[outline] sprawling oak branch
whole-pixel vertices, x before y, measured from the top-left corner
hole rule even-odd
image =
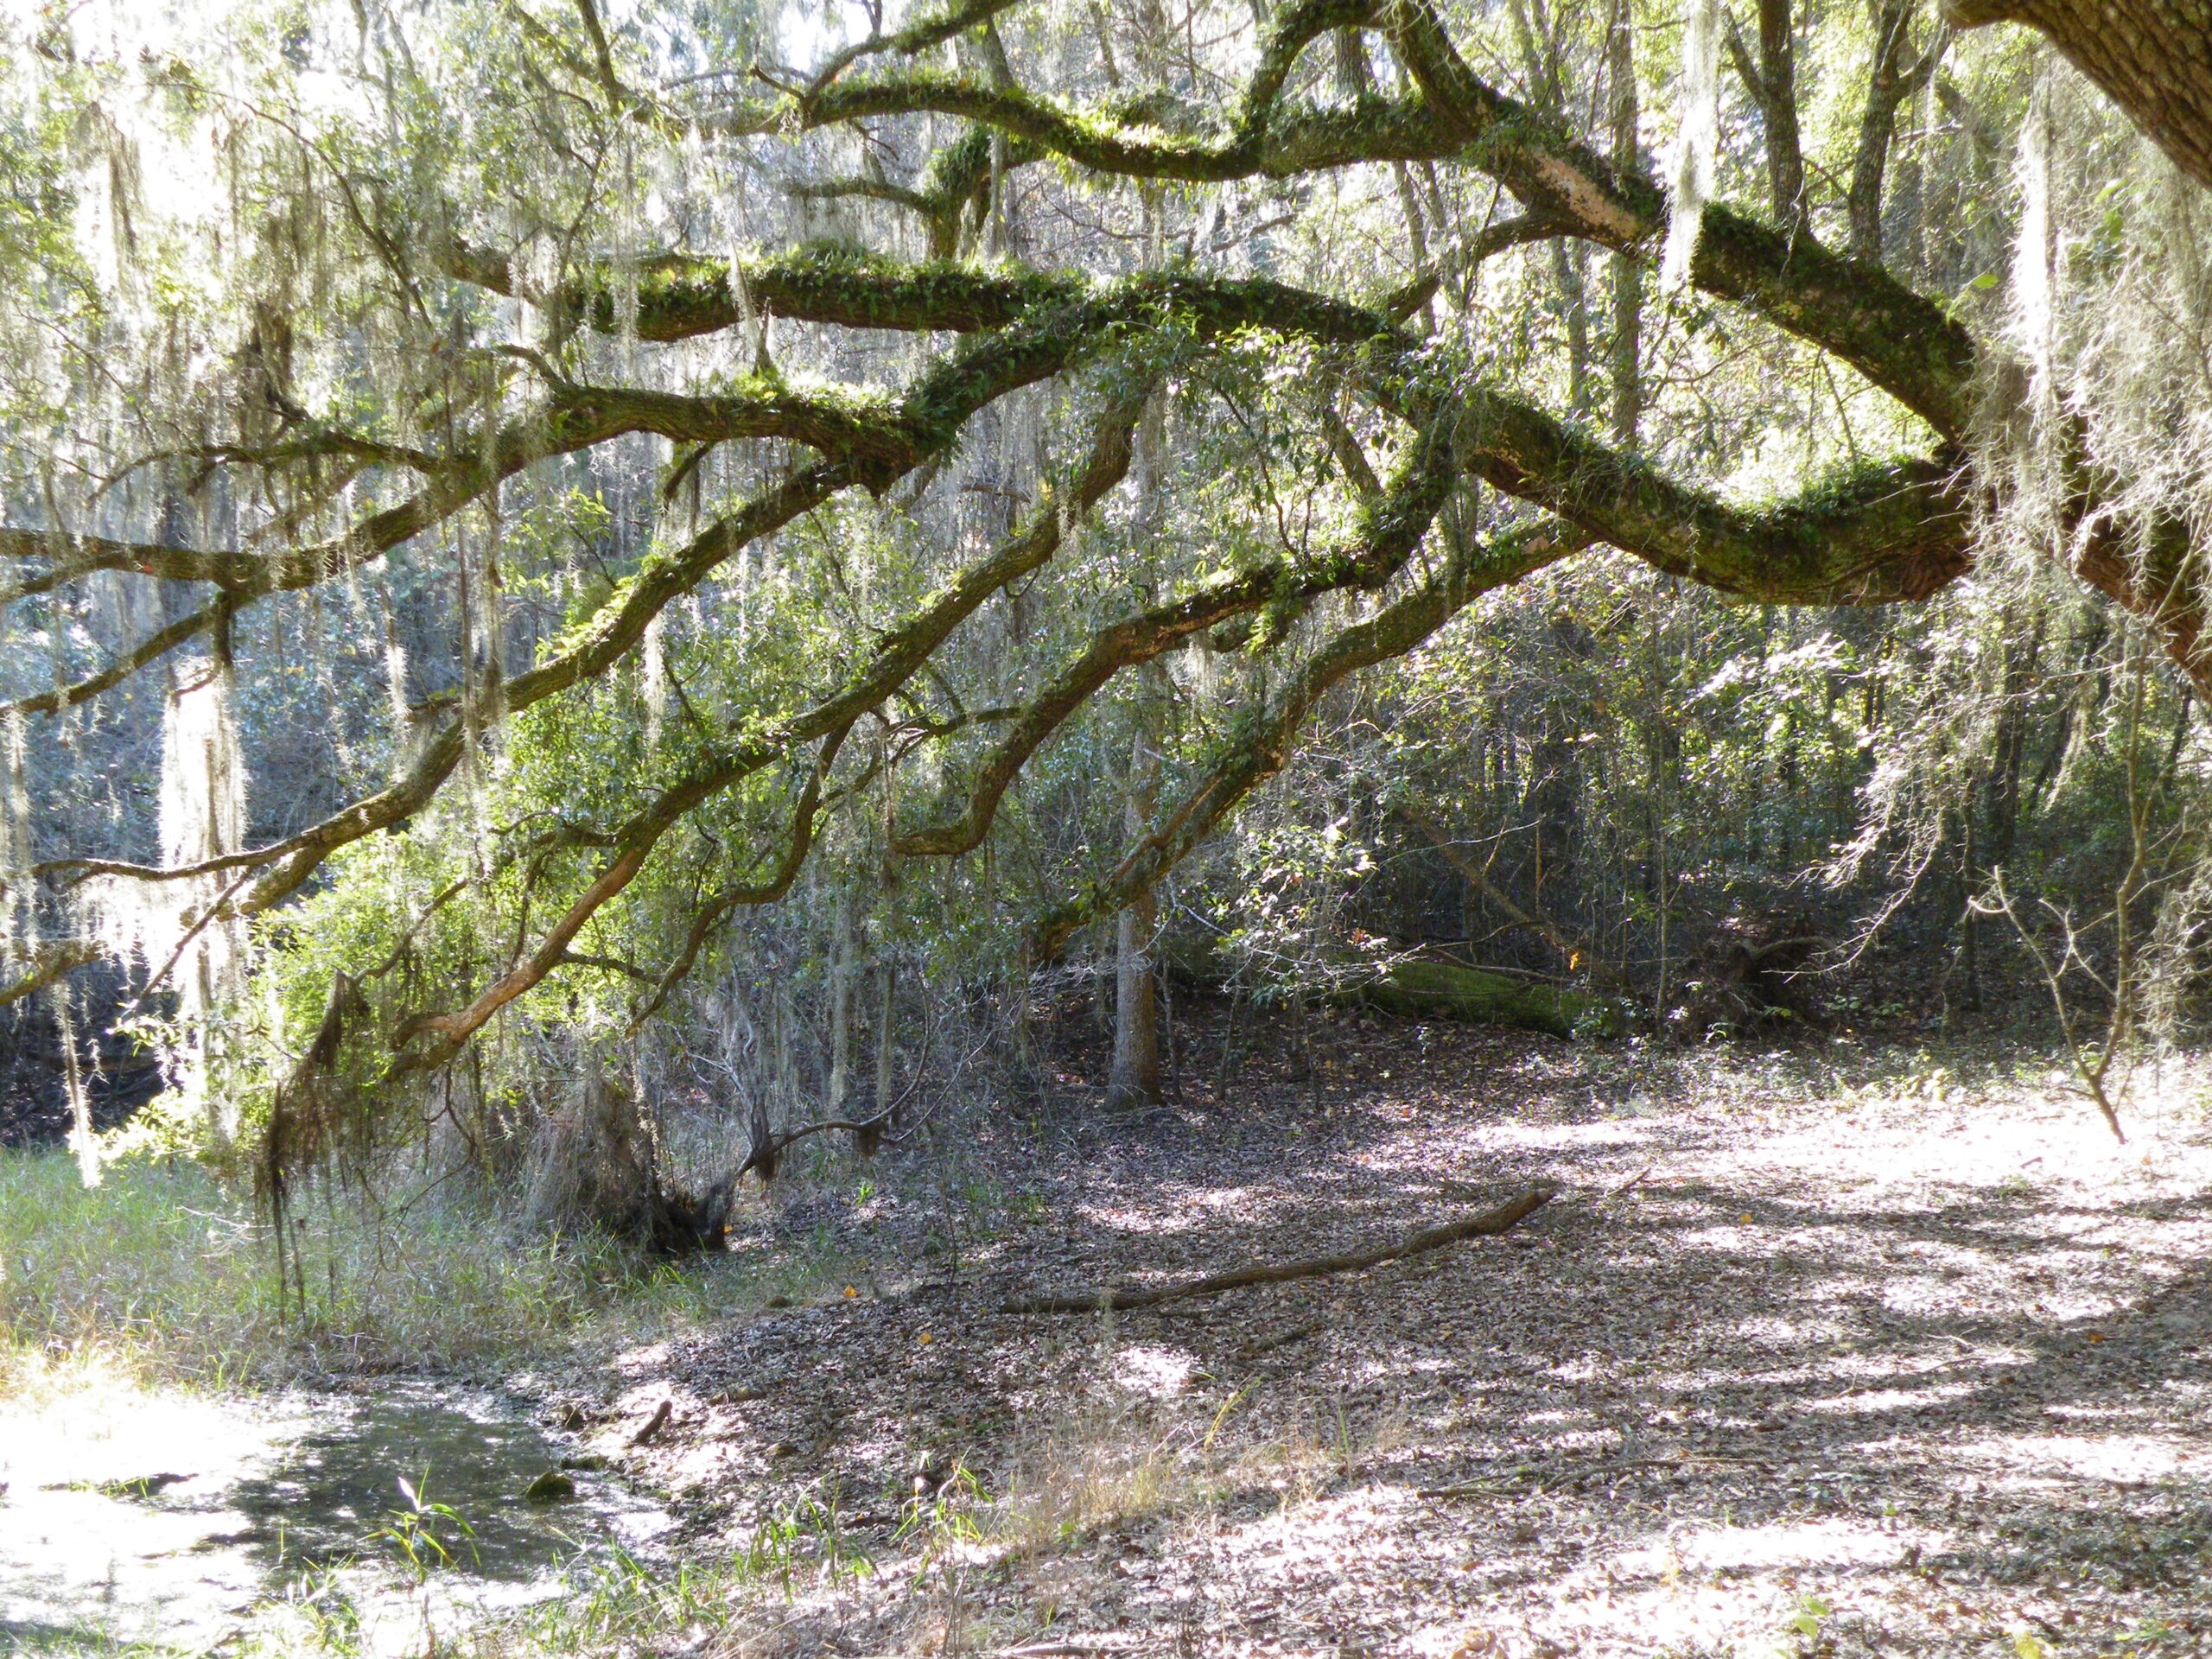
[[[1965,574],[1972,563],[1972,501],[1956,467],[1936,458],[1849,468],[1793,496],[1753,509],[1732,507],[1555,419],[1530,404],[1491,391],[1472,395],[1458,436],[1462,466],[1501,490],[1541,506],[1662,570],[1744,598],[1771,603],[1859,605],[1923,599]]]
[[[99,571],[111,570],[176,582],[212,583],[222,594],[219,602],[168,625],[81,680],[0,707],[0,715],[52,714],[89,700],[212,627],[222,607],[238,608],[279,592],[296,591],[329,582],[406,543],[488,495],[496,486],[537,462],[640,431],[707,443],[774,435],[813,447],[841,461],[847,470],[839,481],[887,480],[915,466],[944,410],[931,404],[876,413],[771,385],[712,397],[685,397],[628,389],[599,389],[563,385],[538,408],[496,428],[478,454],[467,452],[444,478],[401,504],[370,514],[343,535],[323,542],[268,554],[192,549],[26,530],[0,530],[0,557],[48,558],[49,566],[0,593],[0,602],[43,593]]]
[[[1109,284],[1042,278],[1018,321],[987,334],[923,375],[904,397],[870,408],[772,391],[712,398],[562,386],[543,424],[567,433],[652,431],[692,441],[776,433],[817,444],[837,457],[796,473],[675,553],[651,559],[568,651],[512,678],[478,719],[518,711],[601,673],[638,644],[653,617],[745,546],[856,483],[879,489],[948,447],[972,413],[1008,391],[1075,367],[1122,331],[1173,326],[1202,342],[1259,328],[1358,353],[1357,379],[1382,406],[1420,426],[1452,410],[1453,463],[1673,572],[1746,596],[1802,602],[1864,602],[1923,595],[1966,569],[1965,517],[1937,463],[1910,463],[1812,500],[1751,513],[1728,510],[1601,446],[1525,404],[1475,383],[1450,385],[1421,357],[1421,342],[1378,312],[1281,283],[1157,271]],[[253,914],[290,895],[336,848],[405,820],[427,804],[461,760],[467,732],[461,709],[435,715],[408,772],[389,787],[277,843],[168,871],[87,859],[58,861],[48,872],[172,878],[263,864],[267,871],[232,902],[238,914]],[[1112,674],[1128,641],[1103,641],[1002,744],[992,801],[1034,746]],[[1264,582],[1323,592],[1335,576],[1249,572],[1156,622],[1160,649],[1266,599]],[[865,275],[890,307],[919,312],[930,305],[940,276],[928,268],[906,276],[875,264]],[[966,825],[922,833],[912,851],[972,847],[982,828]],[[1391,556],[1401,560],[1417,541],[1434,508],[1408,515]]]
[[[1943,16],[1954,28],[1972,29],[2008,20],[2042,31],[2193,180],[2212,188],[2212,8],[2202,0],[1944,0]]]
[[[966,333],[1006,327],[1036,303],[1065,296],[1065,279],[1053,274],[986,272],[945,262],[914,270],[843,247],[811,247],[781,255],[728,259],[673,253],[646,261],[635,274],[635,332],[643,342],[668,343],[715,334],[755,318],[779,318],[855,328]],[[563,326],[583,322],[610,334],[624,326],[624,297],[613,270],[588,272],[543,291],[519,282],[505,255],[450,245],[443,257],[448,275],[499,294],[527,299]]]
[[[1037,748],[1116,673],[1151,661],[1222,622],[1271,604],[1294,607],[1325,593],[1351,587],[1373,591],[1384,586],[1417,548],[1455,480],[1449,447],[1435,435],[1424,435],[1414,447],[1402,474],[1381,499],[1369,505],[1349,543],[1305,561],[1270,561],[1223,575],[1181,597],[1116,621],[1096,632],[1084,648],[1031,702],[981,766],[960,812],[944,823],[893,835],[893,850],[909,855],[952,855],[972,849],[986,836],[1005,791]]]
[[[415,1067],[441,1065],[499,1010],[562,965],[575,937],[596,912],[631,883],[666,832],[697,806],[810,741],[826,745],[815,774],[820,777],[855,721],[893,696],[927,663],[946,638],[993,594],[1041,567],[1058,552],[1071,525],[1126,475],[1131,433],[1149,386],[1141,383],[1109,403],[1096,430],[1088,462],[1065,500],[1048,495],[1020,532],[958,577],[906,624],[883,636],[868,662],[843,686],[776,728],[741,743],[658,795],[608,839],[615,854],[548,933],[543,944],[461,1011],[418,1018],[401,1035],[422,1042],[409,1061]],[[771,902],[786,890],[810,843],[819,783],[801,796],[785,868],[764,883],[741,885],[702,908],[705,920],[659,980],[653,1003],[689,971],[715,918],[742,905]]]
[[[1397,486],[1368,512],[1352,544],[1300,567],[1268,563],[1098,631],[1088,649],[1017,719],[1014,734],[994,752],[960,820],[937,831],[894,836],[893,849],[911,855],[955,855],[981,842],[1006,782],[1041,742],[1116,671],[1149,660],[1206,627],[1279,600],[1290,601],[1342,588],[1378,588],[1410,556],[1450,487],[1452,476],[1448,445],[1430,438],[1419,443]],[[916,650],[931,629],[954,626],[963,613],[942,601],[931,611],[931,629],[910,636],[908,651],[877,663],[874,671],[775,730],[751,739],[657,795],[615,834],[613,855],[546,932],[539,946],[460,1010],[411,1019],[399,1036],[415,1046],[406,1063],[412,1068],[442,1064],[505,1006],[539,983],[568,959],[569,945],[590,918],[633,882],[668,831],[703,803],[817,736],[835,745],[861,713],[880,702],[921,667],[932,648]],[[1048,556],[1060,537],[1058,508],[1051,503],[987,569],[1003,569]],[[1116,443],[1093,461],[1085,482],[1103,481],[1109,469],[1126,466],[1127,423]],[[975,594],[980,574],[963,588]]]
[[[1176,130],[1076,111],[1022,90],[929,70],[856,79],[798,97],[791,113],[805,127],[921,111],[955,116],[1008,134],[1095,173],[1205,182],[1289,175],[1378,162],[1460,160],[1491,175],[1535,213],[1573,234],[1620,252],[1649,258],[1666,222],[1666,194],[1644,175],[1619,170],[1589,146],[1473,74],[1427,6],[1402,0],[1393,7],[1393,39],[1421,88],[1417,100],[1369,99],[1350,110],[1287,105],[1255,79],[1243,103],[1249,115],[1228,135]],[[1741,304],[1847,362],[1953,441],[1964,436],[1974,410],[1974,345],[1961,324],[1879,268],[1832,253],[1802,232],[1784,235],[1717,204],[1707,206],[1691,278],[1703,290]],[[739,123],[765,128],[785,118],[782,108],[761,105]],[[1249,118],[1255,98],[1269,112],[1265,121]]]
[[[1203,842],[1248,794],[1287,764],[1300,731],[1325,693],[1354,672],[1413,651],[1472,601],[1587,547],[1590,537],[1554,525],[1522,524],[1472,547],[1453,534],[1452,554],[1438,570],[1371,617],[1342,629],[1308,659],[1270,706],[1233,728],[1224,751],[1125,856],[1109,877],[1046,916],[1037,930],[1034,951],[1038,960],[1051,960],[1088,923],[1118,911],[1153,889]]]
[[[863,426],[873,442],[846,443],[847,457],[798,471],[672,553],[650,558],[569,650],[508,680],[499,697],[469,713],[480,722],[514,713],[602,672],[639,643],[654,616],[746,546],[856,483],[880,489],[951,445],[967,418],[1007,392],[1065,372],[1104,347],[1121,328],[1143,327],[1180,315],[1201,339],[1274,322],[1335,343],[1353,343],[1372,334],[1378,321],[1361,309],[1270,283],[1224,284],[1150,276],[1094,289],[956,353],[920,377],[908,393]],[[179,879],[253,865],[268,865],[268,872],[232,902],[238,914],[253,914],[289,896],[338,848],[407,819],[427,804],[461,760],[466,736],[464,710],[452,708],[435,716],[407,772],[392,785],[283,841],[188,867],[162,869],[109,861],[68,858],[41,867],[43,874],[123,874],[143,880]],[[675,428],[671,435],[708,436],[728,414],[711,400],[668,399],[641,394],[595,394],[575,389],[582,416],[605,422],[619,431]],[[761,400],[740,399],[748,419],[760,411]]]

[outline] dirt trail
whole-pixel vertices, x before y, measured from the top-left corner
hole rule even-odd
[[[1318,1079],[1294,1086],[1263,1067],[1134,1125],[1071,1112],[977,1155],[1005,1199],[955,1266],[917,1280],[857,1273],[850,1290],[625,1357],[600,1442],[687,1497],[702,1540],[753,1548],[835,1497],[841,1531],[879,1570],[834,1586],[805,1572],[760,1617],[747,1651],[867,1654],[1058,1645],[1068,1651],[1442,1655],[2212,1652],[2212,1136],[2201,1075],[2173,1075],[2139,1108],[2134,1143],[2120,1149],[2048,1079],[1863,1083],[1907,1066],[1846,1048],[1657,1061],[1504,1034],[1384,1027],[1328,1044]],[[1514,1232],[1344,1277],[1262,1287],[1113,1317],[1004,1314],[1008,1294],[1160,1279],[1358,1245],[1487,1203],[1540,1179],[1567,1190]],[[783,1224],[867,1239],[869,1205],[817,1196]],[[673,1418],[648,1446],[623,1446],[663,1399]]]

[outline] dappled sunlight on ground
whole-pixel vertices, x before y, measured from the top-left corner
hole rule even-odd
[[[1471,1031],[1433,1033],[1399,1084],[1381,1081],[1389,1029],[1359,1028],[1351,1058],[1303,1082],[1263,1068],[1135,1121],[1074,1104],[1027,1132],[963,1146],[957,1183],[922,1154],[848,1171],[830,1160],[760,1210],[736,1257],[687,1271],[786,1274],[744,1314],[671,1321],[534,1380],[548,1416],[580,1433],[585,1451],[679,1499],[686,1573],[704,1571],[696,1659],[963,1651],[1486,1659],[1898,1659],[2202,1653],[2212,1624],[2212,1072],[2174,1065],[2131,1108],[2123,1148],[2037,1065],[1863,1052],[1836,1045],[1673,1056]],[[1079,1295],[1363,1248],[1491,1205],[1537,1180],[1561,1192],[1512,1232],[1376,1266],[1107,1314],[1012,1313],[1014,1294]]]
[[[1066,1424],[1141,1408],[1179,1496],[1092,1517],[1046,1549],[976,1556],[959,1583],[957,1619],[980,1645],[1066,1636],[1080,1650],[1497,1656],[2008,1653],[2021,1630],[2062,1649],[2135,1632],[2140,1655],[2194,1643],[2212,1547],[2212,1422],[2202,1387],[2212,1357],[2212,1155],[2203,1076],[2177,1065],[2133,1109],[2124,1149],[2040,1067],[1911,1065],[1841,1048],[1663,1058],[1464,1032],[1435,1039],[1413,1085],[1386,1092],[1372,1057],[1302,1089],[1186,1105],[1154,1135],[1067,1124],[1065,1159],[1029,1171],[1048,1220],[997,1239],[985,1266],[911,1281],[894,1294],[771,1315],[675,1346],[658,1376],[631,1377],[622,1423],[665,1395],[693,1446],[639,1456],[715,1495],[717,1536],[735,1540],[805,1495],[831,1492],[863,1520],[906,1515],[910,1469],[959,1459],[992,1503],[1018,1506],[1046,1421],[1063,1483],[1084,1458]],[[1540,1178],[1567,1190],[1513,1234],[1351,1274],[1268,1286],[1116,1316],[1008,1317],[998,1306],[1009,1289],[1159,1283],[1241,1264],[1352,1248],[1474,1207]],[[768,1647],[795,1653],[834,1627],[886,1651],[918,1629],[917,1604],[882,1590],[829,1598]]]

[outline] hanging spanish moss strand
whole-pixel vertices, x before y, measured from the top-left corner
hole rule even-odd
[[[1706,206],[1712,197],[1719,132],[1719,95],[1722,9],[1719,0],[1692,0],[1684,26],[1677,99],[1677,129],[1669,171],[1669,219],[1662,263],[1662,286],[1671,290],[1686,284]]]
[[[76,1024],[73,987],[58,990],[53,1000],[64,1072],[64,1085],[70,1109],[69,1147],[75,1157],[80,1185],[88,1191],[101,1185],[100,1153],[91,1108],[90,1092],[84,1071]]]
[[[241,850],[245,842],[247,779],[235,703],[235,673],[226,656],[195,665],[171,695],[164,728],[158,817],[163,859],[171,868],[197,866]],[[139,926],[149,968],[158,973],[166,957],[182,950],[172,969],[183,1038],[172,1057],[175,1084],[188,1109],[197,1107],[219,1144],[229,1144],[237,1128],[237,1103],[212,1077],[222,1038],[212,1015],[243,974],[243,929],[234,919],[207,919],[232,879],[219,871],[163,884],[143,884],[147,920]]]

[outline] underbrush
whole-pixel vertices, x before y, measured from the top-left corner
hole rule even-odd
[[[92,1376],[225,1389],[354,1372],[466,1370],[608,1344],[635,1330],[663,1333],[747,1306],[836,1264],[785,1259],[757,1268],[732,1258],[675,1266],[600,1234],[531,1234],[506,1224],[481,1204],[432,1192],[404,1205],[332,1192],[296,1206],[289,1220],[283,1281],[270,1226],[251,1200],[187,1161],[130,1160],[110,1166],[100,1186],[85,1189],[71,1157],[51,1151],[0,1154],[0,1395],[23,1395]]]

